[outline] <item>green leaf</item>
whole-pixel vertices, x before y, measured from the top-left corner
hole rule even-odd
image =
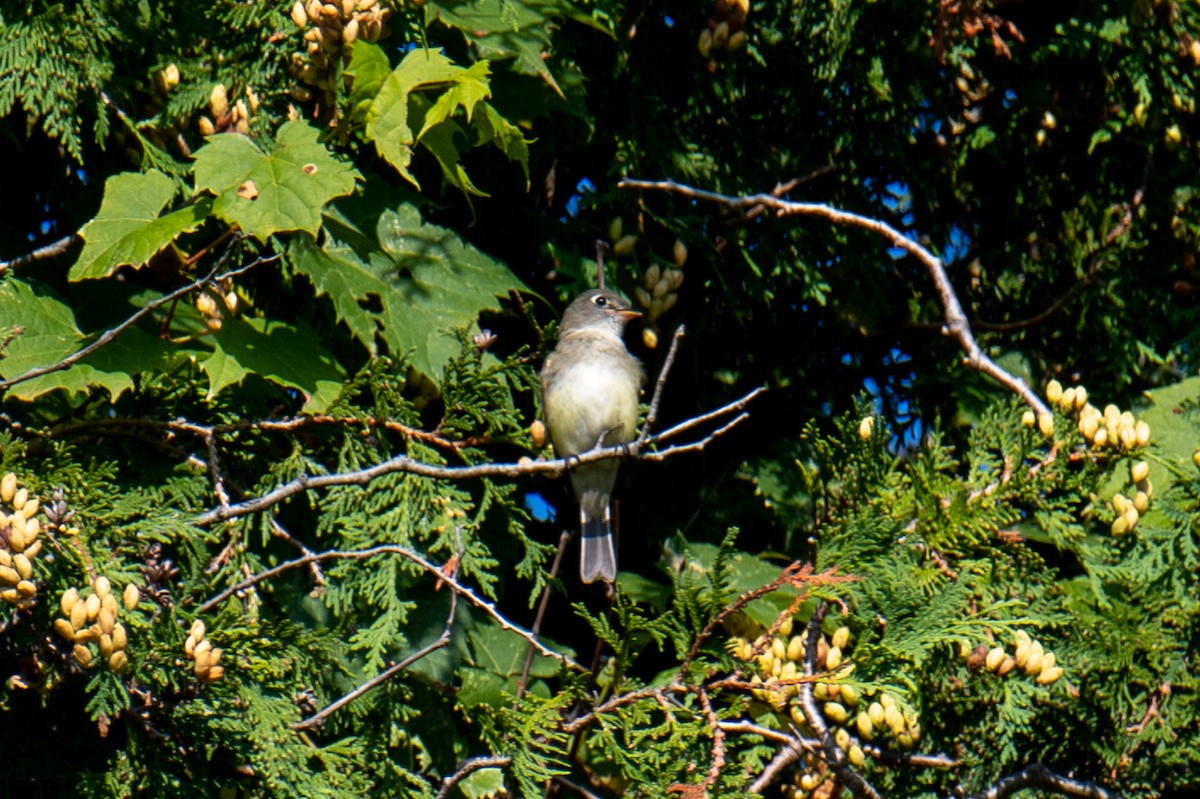
[[[81,231],[85,244],[78,260],[70,269],[69,278],[73,281],[108,276],[123,264],[139,268],[183,233],[193,231],[210,214],[212,202],[207,198],[164,216],[159,216],[175,194],[175,182],[158,170],[145,173],[123,173],[109,177],[105,185],[104,197],[98,214]]]
[[[322,412],[337,398],[344,375],[339,365],[324,347],[318,334],[304,323],[289,324],[273,320],[233,317],[225,321],[220,330],[213,334],[212,340],[215,346],[212,355],[200,361],[200,366],[210,379],[209,397],[253,374],[280,385],[300,390],[306,395],[305,412]]]
[[[374,142],[378,153],[414,185],[419,185],[407,169],[412,159],[412,147],[416,138],[409,124],[410,111],[409,107],[410,95],[418,90],[431,88],[455,81],[466,69],[455,64],[439,50],[416,49],[408,53],[397,68],[386,78],[367,112],[366,136]]]
[[[530,183],[528,142],[517,127],[511,124],[491,104],[484,104],[482,114],[476,116],[473,124],[481,146],[491,142],[510,160],[520,163],[525,174],[527,191]]]
[[[456,137],[461,141],[465,139],[465,135],[461,128],[453,122],[447,121],[427,133],[421,142],[436,158],[447,182],[465,193],[484,197],[489,196],[472,183],[460,162],[461,152],[469,147],[464,144],[461,148],[455,141]]]
[[[1194,467],[1190,459],[1200,439],[1200,415],[1197,410],[1197,404],[1200,400],[1200,377],[1194,376],[1184,379],[1179,383],[1145,392],[1151,404],[1139,417],[1150,426],[1152,447],[1155,454],[1187,475]],[[1155,458],[1150,458],[1152,483],[1161,488],[1174,482],[1174,475]]]
[[[520,4],[504,0],[440,0],[428,6],[428,13],[446,25],[459,30],[474,45],[481,57],[491,60],[513,60],[516,71],[542,78],[562,96],[561,89],[546,65],[543,53],[550,51],[550,33],[555,27],[553,19],[568,18],[602,30],[593,19],[577,12],[571,4],[562,0],[528,0]]]
[[[361,175],[356,169],[338,160],[318,141],[318,130],[302,122],[288,122],[279,130],[274,150],[268,156],[248,138],[239,134],[224,134],[208,137],[209,143],[196,152],[196,192],[209,191],[218,196],[212,209],[216,214],[262,241],[277,232],[303,230],[315,235],[321,225],[321,209],[333,198],[351,193]]]
[[[423,127],[417,135],[418,140],[433,127],[451,118],[458,108],[463,108],[469,122],[477,105],[490,97],[489,72],[489,64],[485,61],[480,61],[456,74],[454,83],[436,100],[431,108],[426,112]]]
[[[330,296],[339,317],[372,353],[377,352],[377,336],[398,356],[408,355],[410,364],[439,382],[443,367],[460,349],[452,330],[473,324],[480,310],[498,308],[497,297],[526,287],[502,264],[464,242],[450,230],[422,222],[418,209],[408,204],[380,215],[374,242],[349,224],[330,219],[326,223],[327,240],[321,248],[310,240],[296,242],[291,253],[296,270],[312,279],[319,293]],[[363,308],[376,303],[381,309],[374,313]]]
[[[396,69],[382,81],[374,98],[368,105],[365,96],[375,84],[378,64],[363,55],[363,87],[356,85],[351,100],[356,115],[365,106],[366,134],[375,144],[377,152],[414,186],[421,187],[410,170],[416,144],[421,143],[434,155],[448,183],[468,194],[488,196],[473,184],[461,165],[462,154],[474,147],[493,144],[511,160],[519,160],[528,177],[528,144],[519,131],[487,102],[491,92],[488,61],[480,61],[468,67],[458,66],[440,51],[415,49],[407,55]],[[460,125],[460,110],[468,127]]]
[[[364,120],[372,103],[390,72],[390,64],[382,48],[375,44],[359,39],[354,44],[350,63],[343,72],[353,80],[349,100],[352,109],[350,118],[358,123]]]
[[[94,336],[85,336],[78,328],[72,310],[57,298],[20,280],[0,282],[0,318],[19,331],[8,343],[0,360],[0,377],[10,379],[36,368],[53,365],[87,345]],[[49,373],[18,384],[9,390],[7,396],[27,401],[61,388],[71,395],[82,394],[94,388],[106,389],[113,399],[133,387],[133,379],[139,372],[165,369],[169,364],[172,351],[168,344],[149,334],[132,327],[93,354],[64,370]]]

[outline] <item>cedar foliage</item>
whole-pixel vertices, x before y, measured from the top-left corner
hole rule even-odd
[[[8,790],[87,795],[410,796],[568,793],[743,796],[765,772],[769,791],[797,798],[856,791],[855,774],[888,796],[978,792],[1034,763],[1129,796],[1185,795],[1200,779],[1197,685],[1200,377],[1196,377],[1196,88],[1200,40],[1196,5],[1168,0],[1080,5],[991,2],[572,3],[556,0],[309,3],[301,18],[289,3],[85,1],[0,8],[0,111],[13,171],[0,270],[0,470],[40,503],[38,545],[19,540],[15,494],[0,501],[2,555],[32,574],[0,595],[0,708]],[[612,604],[574,579],[574,548],[552,576],[557,536],[576,514],[565,486],[537,464],[538,366],[554,339],[553,309],[595,279],[595,240],[608,242],[608,280],[653,312],[629,338],[653,377],[677,323],[688,328],[666,383],[657,432],[766,385],[743,421],[696,452],[627,460],[620,489],[621,575]],[[988,355],[1044,393],[1085,384],[1097,409],[1112,403],[1149,425],[1149,444],[1098,445],[1079,407],[1052,397],[1048,431],[1000,387],[961,365],[924,267],[864,231],[616,185],[625,176],[677,181],[735,197],[769,191],[882,219],[939,255]],[[115,612],[129,643],[112,662],[113,635],[65,641],[66,592],[93,593],[99,576],[137,599]],[[806,688],[772,682],[771,666],[804,671],[791,637],[833,643],[846,658]],[[861,765],[833,738],[777,770],[786,736],[818,737],[820,721],[802,709],[808,697],[867,754]],[[1011,654],[1024,635],[1056,655],[1060,678],[987,666],[990,650]],[[885,697],[897,706],[899,729],[855,724]],[[17,257],[76,232],[83,240],[55,256]],[[201,663],[196,621],[222,657]],[[549,596],[536,651],[525,636]],[[727,415],[674,443],[701,439],[732,417]],[[953,767],[912,760],[913,752],[945,756]],[[453,470],[513,463],[468,479]]]

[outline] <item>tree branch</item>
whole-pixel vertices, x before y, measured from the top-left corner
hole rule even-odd
[[[212,282],[230,279],[244,273],[257,266],[278,260],[281,256],[277,254],[271,256],[261,257],[246,265],[217,276],[221,262],[206,276],[149,303],[118,325],[106,331],[90,344],[55,363],[47,366],[34,368],[22,374],[7,380],[0,380],[0,393],[20,383],[48,374],[66,369],[105,346],[143,318],[159,308],[180,298]]]
[[[389,474],[406,473],[438,479],[462,480],[484,477],[513,477],[532,474],[560,474],[575,466],[612,458],[631,456],[647,460],[661,460],[665,457],[699,449],[714,437],[723,433],[747,417],[743,414],[700,441],[684,446],[672,447],[663,452],[642,452],[645,448],[703,422],[739,410],[764,390],[759,388],[732,403],[677,426],[661,434],[649,436],[643,446],[622,444],[610,447],[599,447],[571,458],[520,463],[488,463],[465,466],[445,466],[427,463],[402,455],[361,470],[316,476],[303,475],[261,496],[238,503],[216,508],[194,518],[193,523],[203,526],[265,510],[293,496],[315,489],[343,485],[368,485],[374,480]]]
[[[451,587],[457,593],[490,616],[505,630],[516,633],[530,643],[540,653],[555,660],[576,671],[585,672],[584,668],[570,658],[545,646],[526,630],[510,622],[496,609],[495,605],[481,598],[442,569],[411,549],[397,545],[388,544],[361,550],[333,550],[307,555],[283,563],[247,578],[236,584],[228,587],[198,607],[196,613],[201,614],[210,610],[229,597],[289,570],[306,566],[317,561],[346,559],[363,560],[382,554],[395,554],[406,558]]]
[[[445,626],[440,636],[429,644],[385,670],[370,680],[354,689],[307,719],[291,725],[291,729],[298,732],[320,727],[326,718],[339,709],[382,684],[398,673],[432,653],[448,645],[451,640],[457,607],[458,592],[451,591],[450,596],[450,607]]]
[[[804,215],[821,217],[835,224],[862,228],[877,234],[894,246],[913,256],[925,266],[932,278],[944,311],[943,333],[955,339],[965,353],[964,361],[966,365],[989,376],[1024,399],[1038,413],[1048,413],[1049,409],[1024,381],[1003,369],[984,353],[972,334],[970,326],[940,259],[927,249],[882,221],[836,209],[824,204],[790,202],[770,194],[735,197],[718,194],[669,181],[646,181],[626,178],[620,181],[617,187],[674,193],[738,209],[761,206],[771,208],[780,216]]]
[[[982,792],[969,795],[965,799],[1000,799],[1027,788],[1042,788],[1069,796],[1085,797],[1087,799],[1120,799],[1121,793],[1103,788],[1095,784],[1071,779],[1056,773],[1040,763],[1035,763],[1012,775],[1000,779],[993,786]]]
[[[478,756],[462,761],[455,773],[445,778],[435,799],[447,799],[455,786],[462,780],[474,772],[488,767],[505,767],[510,766],[513,758],[505,756]]]
[[[77,234],[73,234],[43,246],[31,252],[8,261],[0,262],[0,276],[9,271],[13,271],[41,260],[51,259],[64,255],[82,240]]]
[[[650,431],[656,422],[663,392],[667,378],[676,356],[679,344],[685,334],[685,327],[681,324],[676,329],[662,367],[659,372],[648,413],[637,440],[638,447],[644,447],[650,435]]]

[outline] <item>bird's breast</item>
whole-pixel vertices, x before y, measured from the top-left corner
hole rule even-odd
[[[546,419],[556,451],[561,455],[577,454],[592,449],[603,436],[606,445],[632,440],[636,427],[638,414],[638,397],[641,375],[637,361],[625,353],[620,357],[590,358],[564,368],[547,389],[545,400]]]

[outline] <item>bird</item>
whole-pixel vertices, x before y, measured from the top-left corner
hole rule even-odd
[[[545,424],[557,456],[567,459],[601,446],[610,446],[634,440],[639,412],[639,396],[644,377],[643,365],[627,350],[622,337],[627,322],[640,316],[621,295],[606,289],[590,289],[579,296],[567,307],[560,326],[558,343],[546,361],[541,374]],[[620,464],[614,458],[573,466],[569,475],[581,510],[581,547],[580,576],[585,584],[601,579],[611,584],[616,578],[616,556],[611,527],[610,499]]]

